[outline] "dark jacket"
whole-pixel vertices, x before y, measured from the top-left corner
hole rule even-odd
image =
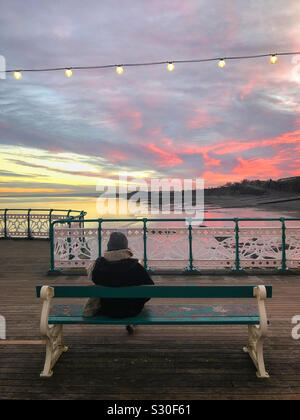
[[[114,262],[108,261],[103,257],[97,259],[92,274],[92,279],[95,284],[100,286],[115,287],[120,287],[146,285],[152,285],[154,284],[148,273],[143,266],[140,265],[137,259],[129,258]],[[134,317],[141,312],[145,303],[150,299],[146,298],[101,298],[101,314],[116,318]]]

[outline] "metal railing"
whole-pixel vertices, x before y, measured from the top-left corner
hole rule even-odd
[[[203,223],[210,222],[229,222],[233,225],[229,227],[218,227],[194,226],[195,220],[188,222],[186,226],[178,228],[167,226],[160,228],[150,226],[155,222],[186,222],[186,219],[95,219],[85,220],[82,226],[74,225],[70,220],[58,220],[51,223],[50,232],[50,273],[66,268],[85,268],[93,261],[102,255],[110,233],[115,230],[124,230],[116,225],[127,223],[141,224],[141,227],[130,226],[125,228],[129,241],[129,245],[148,271],[163,267],[168,269],[176,267],[181,265],[181,271],[190,272],[196,272],[208,268],[227,268],[238,272],[248,268],[275,268],[285,271],[291,268],[300,268],[300,224],[295,227],[287,227],[288,222],[300,222],[300,218],[280,218],[236,218],[204,219]],[[241,222],[277,222],[280,227],[247,227],[241,226]],[[106,229],[106,223],[114,225]]]
[[[42,238],[49,239],[50,227],[53,221],[63,220],[67,219],[69,221],[78,219],[83,220],[87,212],[76,210],[38,209],[0,209],[0,238],[3,239],[17,238],[24,239],[33,239]]]

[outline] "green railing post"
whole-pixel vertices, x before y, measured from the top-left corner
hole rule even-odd
[[[79,229],[83,229],[84,229],[84,212],[82,212],[84,211],[80,212],[80,214],[78,218],[79,222]],[[80,240],[81,239],[83,250],[85,245],[84,245],[86,241],[85,238],[85,234],[84,230],[83,231],[83,235]]]
[[[196,271],[196,269],[193,265],[193,250],[192,233],[192,226],[190,221],[189,223],[189,248],[190,266],[190,270],[192,271]]]
[[[281,269],[284,270],[288,270],[287,266],[286,253],[286,227],[285,220],[284,218],[280,218],[282,225],[282,264]]]
[[[102,224],[103,220],[101,219],[99,219],[98,222],[98,255],[100,259],[102,255]]]
[[[50,248],[50,269],[48,272],[48,274],[53,275],[59,274],[61,271],[61,269],[55,267],[55,257],[54,253],[55,249],[54,227],[54,223],[55,224],[60,222],[51,222],[49,230]]]
[[[27,239],[32,239],[32,237],[30,227],[30,217],[31,209],[28,210],[27,219],[28,224],[27,233]]]
[[[7,232],[7,215],[8,209],[5,209],[4,212],[4,238],[7,238],[8,237]]]
[[[51,272],[55,271],[54,251],[54,226],[51,222],[49,230],[50,246],[50,270]]]
[[[71,244],[72,244],[71,238],[68,234],[67,242],[69,243],[69,260],[73,259],[71,258],[72,254],[72,248]],[[72,210],[68,210],[67,215],[67,219],[69,220],[70,215],[71,211]],[[71,223],[72,222],[68,221],[68,226],[70,230],[71,228]],[[70,234],[70,231],[69,232]]]
[[[235,259],[235,266],[234,270],[237,271],[241,271],[240,263],[239,246],[239,220],[238,218],[234,218],[235,226],[235,250],[236,254]]]
[[[52,217],[53,209],[50,209],[49,212],[49,238],[50,236],[50,228],[52,221]]]
[[[193,265],[193,253],[192,236],[192,229],[191,220],[189,220],[188,231],[189,249],[189,267],[188,267],[184,270],[189,272],[193,271],[198,271]]]
[[[144,267],[145,269],[150,271],[150,270],[147,264],[147,218],[143,218],[143,236],[144,254]]]
[[[84,211],[81,211],[79,218],[80,221],[79,226],[80,228],[84,228],[84,215],[85,215]]]

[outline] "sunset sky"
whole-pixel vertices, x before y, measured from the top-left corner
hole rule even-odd
[[[119,172],[142,178],[204,178],[206,186],[214,186],[245,179],[276,179],[300,174],[300,55],[278,57],[278,64],[270,64],[269,58],[227,62],[225,69],[220,69],[217,62],[194,64],[177,64],[173,72],[167,71],[166,66],[133,67],[125,68],[121,76],[114,69],[73,71],[73,76],[68,80],[63,71],[55,73],[24,73],[21,80],[16,80],[11,73],[0,84],[0,195],[15,194],[95,193],[97,183],[108,184],[117,177]],[[234,0],[114,0],[52,0],[47,2],[35,0],[11,0],[2,3],[0,14],[0,55],[5,56],[7,69],[83,66],[177,60],[283,52],[300,51],[300,0]]]

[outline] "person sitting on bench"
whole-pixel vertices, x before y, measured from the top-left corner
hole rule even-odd
[[[145,268],[140,264],[138,260],[133,258],[133,253],[128,247],[128,241],[125,235],[120,232],[113,232],[110,237],[104,257],[99,258],[88,269],[89,278],[97,285],[111,287],[120,287],[146,285],[155,285]],[[100,314],[115,318],[124,318],[137,316],[143,310],[144,304],[150,299],[144,298],[121,298],[117,299],[109,298],[90,298],[86,303],[83,310],[83,317],[92,317]],[[131,327],[127,326],[128,332],[132,332]]]

